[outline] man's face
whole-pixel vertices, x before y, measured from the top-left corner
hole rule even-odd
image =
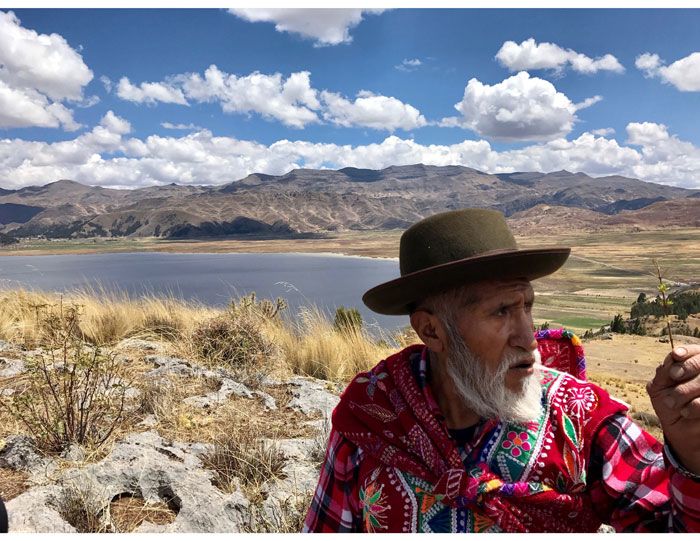
[[[456,327],[466,346],[474,355],[487,365],[488,371],[495,374],[499,369],[501,361],[507,358],[510,365],[505,373],[505,386],[512,392],[520,392],[528,378],[533,375],[534,353],[538,346],[533,334],[534,327],[531,310],[534,300],[534,292],[528,280],[511,280],[509,281],[484,281],[474,285],[477,301],[461,310],[456,322]]]
[[[535,371],[534,363],[538,360],[536,342],[533,337],[531,311],[533,295],[529,282],[510,281],[508,282],[478,284],[477,300],[452,312],[455,319],[443,320],[449,345],[445,351],[444,362],[447,377],[453,382],[455,392],[471,410],[483,418],[492,418],[523,423],[538,419],[541,414],[541,388],[539,376]]]

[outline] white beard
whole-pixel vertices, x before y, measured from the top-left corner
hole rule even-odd
[[[525,423],[539,419],[542,413],[542,389],[540,379],[541,357],[537,349],[532,354],[535,359],[535,374],[525,378],[519,391],[512,391],[506,386],[505,377],[511,365],[524,357],[522,352],[511,352],[501,359],[495,373],[489,370],[485,361],[473,353],[467,346],[461,336],[448,329],[451,341],[451,347],[445,366],[446,374],[452,381],[459,396],[469,408],[482,418],[489,419],[497,419],[507,422]]]

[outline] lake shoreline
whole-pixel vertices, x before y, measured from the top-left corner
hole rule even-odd
[[[235,239],[164,240],[151,237],[141,238],[35,240],[25,241],[19,244],[0,248],[0,256],[46,255],[73,255],[119,253],[176,253],[187,254],[191,253],[210,254],[235,253],[283,253],[332,255],[397,260],[401,230],[388,231],[354,231],[335,234],[331,237],[317,238],[282,239],[265,239],[257,238]]]

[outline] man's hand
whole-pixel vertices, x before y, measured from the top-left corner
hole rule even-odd
[[[677,347],[666,357],[662,366],[658,367],[654,379],[647,384],[647,391],[651,398],[652,405],[660,421],[666,440],[676,456],[687,470],[700,475],[700,345],[685,345]]]

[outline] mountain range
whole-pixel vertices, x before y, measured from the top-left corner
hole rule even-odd
[[[432,166],[417,164],[406,166],[393,166],[380,170],[349,168],[337,170],[296,169],[279,176],[254,174],[221,186],[194,186],[174,184],[130,190],[120,190],[88,186],[68,180],[14,190],[0,189],[0,232],[16,237],[41,236],[52,238],[107,236],[152,236],[168,238],[189,238],[245,235],[290,236],[349,230],[374,230],[404,228],[429,214],[465,207],[493,208],[504,212],[516,229],[536,227],[561,227],[585,229],[612,227],[700,227],[700,191],[657,184],[620,176],[592,177],[583,173],[567,172],[490,174],[462,166]]]

